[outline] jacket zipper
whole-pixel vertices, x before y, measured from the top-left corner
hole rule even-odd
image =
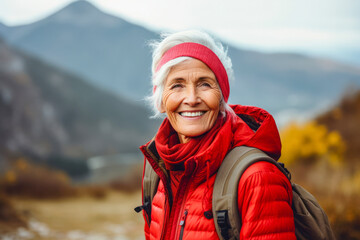
[[[169,213],[170,211],[167,212],[165,219],[166,220],[164,223],[163,228],[169,228],[168,231],[162,232],[160,240],[161,239],[176,239],[178,235],[179,230],[178,223],[179,223],[181,219],[181,215],[182,211],[183,211],[189,188],[189,176],[192,174],[186,174],[186,172],[184,178],[185,176],[184,182],[181,183],[180,186],[182,185],[184,188],[181,200],[179,201],[181,201],[180,207],[179,205],[180,202],[176,201],[174,201],[171,207],[171,211],[170,215]],[[173,199],[178,199],[179,192],[182,189],[178,189],[177,196]],[[193,172],[195,172],[196,168],[196,164],[192,171]],[[179,206],[179,210],[176,214],[178,205]],[[170,224],[169,220],[169,215],[171,220]],[[174,214],[173,218],[171,215]],[[172,211],[175,211],[175,213],[173,212]]]
[[[189,210],[187,210],[184,211],[185,206],[186,208],[185,204],[187,199],[187,197],[189,190],[189,182],[190,178],[188,176],[187,178],[184,185],[186,185],[183,187],[185,187],[183,196],[181,200],[181,203],[179,211],[178,216],[175,221],[173,223],[175,227],[176,225],[174,234],[173,239],[176,239],[179,234],[179,226],[181,226],[180,228],[180,232],[183,227],[183,225],[179,224],[184,220],[184,216],[185,215],[185,217],[186,219],[187,211]],[[184,213],[185,214],[183,215],[181,215],[183,211]],[[185,211],[186,211],[186,216],[185,213]]]
[[[186,218],[188,213],[188,212],[187,208],[184,212],[183,216],[182,217],[179,225],[181,226],[180,234],[179,239],[180,240],[184,239],[183,238],[183,235],[184,231]]]

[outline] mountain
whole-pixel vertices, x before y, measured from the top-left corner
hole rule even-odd
[[[2,155],[21,154],[43,158],[50,156],[63,156],[73,158],[80,158],[98,155],[137,151],[139,146],[152,137],[159,123],[149,119],[150,113],[146,108],[129,100],[125,99],[93,86],[83,79],[73,74],[67,72],[21,52],[13,49],[0,40],[0,160]]]
[[[10,27],[4,36],[9,43],[27,52],[40,57],[58,66],[76,73],[86,78],[96,85],[127,96],[136,96],[137,100],[142,99],[147,91],[150,87],[150,83],[149,79],[151,54],[146,44],[147,40],[156,38],[156,34],[142,27],[131,24],[122,19],[103,13],[93,5],[86,1],[76,1],[67,6],[63,9],[44,19],[34,23],[22,26]]]
[[[0,22],[0,35],[6,35],[6,31],[8,30],[8,27]]]
[[[1,33],[10,44],[63,68],[71,71],[88,80],[95,85],[131,99],[139,100],[149,94],[150,84],[151,53],[147,45],[148,41],[159,38],[159,34],[103,12],[87,1],[80,0],[74,2],[57,12],[39,21],[27,25],[11,27],[2,27]],[[298,54],[286,53],[277,53],[269,54],[241,49],[226,44],[233,63],[236,81],[231,84],[230,103],[253,105],[263,107],[273,113],[278,120],[296,113],[301,117],[307,112],[322,108],[334,102],[341,94],[348,85],[360,87],[360,67],[348,65],[325,59],[320,59]]]
[[[320,59],[298,54],[282,53],[265,54],[257,52],[244,51],[230,47],[229,54],[233,61],[233,66],[237,80],[232,85],[232,99],[243,104],[253,104],[262,106],[275,112],[280,112],[285,109],[296,109],[300,111],[305,111],[327,105],[338,99],[348,86],[360,86],[360,68],[336,62],[326,59]],[[238,96],[235,96],[235,91]]]

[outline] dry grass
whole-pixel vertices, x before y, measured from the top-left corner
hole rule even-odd
[[[143,164],[138,164],[131,168],[128,172],[128,173],[121,177],[110,182],[110,187],[116,190],[123,191],[131,193],[131,192],[135,192],[141,190],[141,185],[143,169]]]
[[[31,164],[25,159],[18,159],[13,165],[0,179],[0,190],[8,195],[42,199],[45,198],[59,198],[73,196],[77,194],[77,190],[72,186],[69,177],[64,172],[53,170],[43,166]]]
[[[109,192],[109,187],[102,185],[86,185],[84,186],[79,186],[77,189],[78,194],[83,196],[86,195],[91,197],[95,199],[101,200],[106,198]]]
[[[18,212],[29,212],[29,222],[45,224],[48,230],[42,237],[40,233],[33,229],[34,239],[44,240],[45,239],[114,239],[115,236],[119,239],[143,239],[143,220],[141,214],[136,214],[133,209],[136,205],[140,205],[141,193],[126,194],[113,191],[109,191],[106,197],[100,199],[96,199],[86,196],[56,200],[35,200],[16,198],[12,199],[14,205]]]
[[[63,172],[57,171],[42,166],[31,164],[22,158],[14,163],[13,167],[0,177],[0,236],[9,237],[5,239],[37,239],[41,240],[54,239],[97,239],[101,240],[114,239],[143,239],[143,223],[142,214],[135,214],[134,207],[141,204],[141,194],[135,181],[142,182],[133,176],[134,171],[130,171],[128,176],[120,181],[123,186],[117,188],[117,191],[112,190],[110,186],[102,185],[73,186],[70,180]],[[135,174],[137,178],[141,179],[141,175]],[[118,190],[126,190],[126,194]]]
[[[15,228],[22,227],[26,227],[27,225],[26,219],[20,214],[16,211],[11,201],[4,194],[0,194],[0,234],[6,232],[10,231]]]

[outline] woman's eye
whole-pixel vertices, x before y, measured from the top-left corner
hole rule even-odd
[[[204,82],[199,85],[202,87],[211,87],[211,85],[209,83],[205,82]]]
[[[183,86],[180,84],[174,84],[170,87],[172,88],[170,89],[179,88]]]

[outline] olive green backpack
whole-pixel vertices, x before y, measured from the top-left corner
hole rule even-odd
[[[290,180],[291,178],[290,174],[282,164],[277,162],[263,152],[255,148],[241,146],[235,148],[227,154],[220,167],[217,173],[214,185],[212,204],[213,208],[212,211],[216,230],[220,239],[239,239],[241,226],[241,220],[238,212],[237,201],[237,196],[238,184],[241,176],[248,167],[256,162],[262,161],[266,161],[271,163],[278,167],[281,172]],[[335,239],[327,216],[315,198],[307,191],[302,187],[292,182],[293,199],[292,208],[294,213],[295,227],[295,233],[298,240],[331,240]],[[143,182],[143,205],[134,209],[138,212],[142,210],[146,211],[146,220],[150,225],[151,215],[151,203],[157,189],[159,178],[148,162],[146,160]]]

